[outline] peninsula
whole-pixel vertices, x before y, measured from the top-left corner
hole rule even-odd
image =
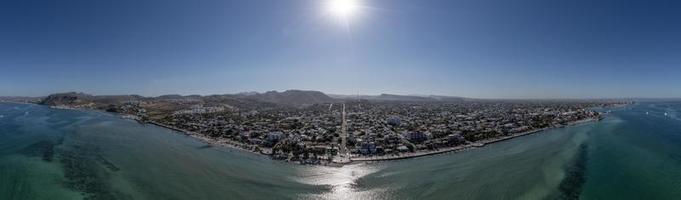
[[[601,114],[590,108],[623,105],[632,102],[615,100],[495,100],[440,96],[408,96],[385,94],[374,96],[357,96],[329,95],[316,91],[289,90],[282,92],[248,93],[202,96],[167,95],[155,97],[133,95],[97,96],[74,92],[49,95],[33,102],[63,109],[96,109],[120,114],[124,117],[180,131],[214,145],[223,145],[268,155],[274,159],[303,164],[339,165],[357,161],[375,161],[401,159],[469,149],[483,146],[487,144],[533,133],[547,129],[600,119]]]

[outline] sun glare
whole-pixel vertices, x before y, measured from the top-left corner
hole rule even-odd
[[[327,5],[327,11],[332,15],[336,17],[340,18],[344,20],[347,20],[357,14],[358,11],[360,6],[358,0],[328,0]]]

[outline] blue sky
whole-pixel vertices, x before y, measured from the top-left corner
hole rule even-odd
[[[1,0],[0,5],[0,95],[44,95],[55,92],[78,91],[96,94],[211,94],[294,89],[316,90],[336,94],[432,94],[489,98],[574,98],[597,97],[681,97],[681,11],[681,4],[676,1],[574,0],[360,0],[363,7],[345,24],[327,14],[323,0],[183,0]]]

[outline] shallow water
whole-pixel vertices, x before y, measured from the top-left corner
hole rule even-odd
[[[681,122],[677,116],[681,103],[647,102],[614,111],[604,121],[548,131],[490,145],[470,151],[397,161],[350,165],[339,168],[316,166],[300,166],[270,160],[266,157],[228,148],[209,147],[197,140],[169,130],[118,118],[107,113],[84,111],[56,110],[41,106],[20,104],[0,104],[0,178],[0,199],[578,199],[678,199],[681,195]]]

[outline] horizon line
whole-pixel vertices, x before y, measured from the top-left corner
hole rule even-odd
[[[473,97],[453,95],[431,94],[426,95],[420,94],[407,94],[391,93],[369,94],[349,94],[329,93],[318,90],[294,89],[287,89],[285,90],[268,90],[263,92],[261,91],[246,91],[231,93],[207,93],[203,94],[177,93],[172,93],[157,95],[143,95],[131,93],[125,94],[102,94],[72,91],[58,92],[53,92],[46,95],[36,96],[8,95],[0,95],[0,97],[17,97],[40,98],[55,94],[74,93],[80,93],[95,96],[117,96],[134,95],[151,98],[169,95],[192,96],[201,96],[228,95],[236,95],[246,93],[256,93],[261,94],[269,92],[277,92],[279,93],[287,91],[305,91],[320,92],[328,96],[346,96],[349,98],[353,97],[370,96],[392,95],[416,97],[446,97],[470,99],[485,100],[592,100],[615,99],[619,100],[632,99],[676,99],[681,99],[681,97]]]

